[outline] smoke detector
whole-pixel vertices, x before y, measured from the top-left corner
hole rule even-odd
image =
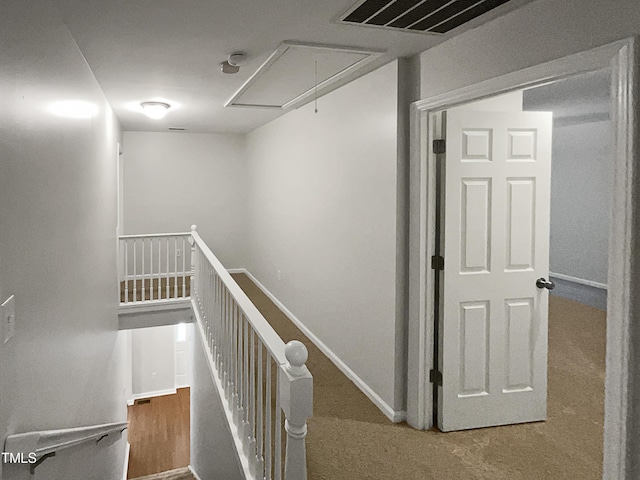
[[[233,74],[238,73],[240,67],[246,65],[247,61],[246,54],[242,52],[236,52],[229,55],[228,59],[220,64],[221,71],[226,74]]]
[[[230,55],[229,55],[227,63],[232,66],[237,67],[241,67],[246,65],[247,64],[247,60],[246,55],[244,52],[237,52]]]

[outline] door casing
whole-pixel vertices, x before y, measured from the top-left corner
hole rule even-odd
[[[632,406],[640,407],[640,392],[635,393],[632,376],[634,358],[632,345],[640,345],[640,332],[630,327],[640,321],[640,312],[632,303],[634,291],[640,291],[640,251],[633,252],[633,231],[640,231],[640,214],[634,204],[640,194],[640,175],[635,174],[633,161],[640,151],[637,140],[640,131],[635,110],[637,91],[639,57],[636,38],[630,38],[505,75],[470,86],[415,102],[411,105],[409,249],[409,299],[407,397],[407,422],[416,429],[432,428],[432,387],[429,378],[433,355],[433,319],[434,303],[433,274],[428,261],[435,250],[435,157],[430,147],[433,140],[438,138],[439,127],[436,113],[458,105],[562,79],[576,74],[608,68],[612,71],[612,117],[613,143],[612,160],[614,183],[609,234],[609,252],[605,402],[605,418],[603,479],[631,479],[636,472],[630,470],[640,468],[632,453],[632,439],[640,437],[640,427],[633,416]]]

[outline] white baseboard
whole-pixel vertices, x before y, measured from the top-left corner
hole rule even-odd
[[[549,276],[558,278],[559,279],[568,281],[576,283],[606,290],[609,287],[605,284],[589,280],[587,280],[567,275],[557,273],[549,272]]]
[[[192,467],[190,464],[188,467],[190,472],[196,480],[202,480],[200,476],[197,473]]]
[[[178,390],[174,388],[172,389],[168,389],[144,393],[134,394],[127,402],[128,405],[134,405],[135,400],[142,399],[151,398],[161,396],[176,394]]]
[[[128,468],[130,452],[130,444],[131,443],[127,442],[126,446],[124,463],[123,470],[122,480],[127,480]]]
[[[362,379],[347,365],[325,344],[314,334],[279,300],[255,277],[246,269],[241,268],[235,269],[234,273],[245,273],[278,307],[309,339],[323,354],[329,358],[344,375],[348,378],[377,406],[388,419],[395,423],[406,420],[406,411],[396,411],[389,405]]]

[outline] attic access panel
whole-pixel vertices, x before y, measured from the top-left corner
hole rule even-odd
[[[381,56],[385,52],[337,46],[283,42],[233,96],[224,106],[229,107],[247,107],[277,109],[287,109],[297,107],[326,92],[331,85]]]
[[[509,1],[510,0],[363,0],[358,2],[339,18],[338,23],[384,28],[400,31],[419,33],[444,34],[480,16]]]

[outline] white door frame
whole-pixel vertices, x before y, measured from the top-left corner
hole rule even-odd
[[[437,133],[434,113],[465,103],[512,91],[543,84],[577,74],[611,67],[613,109],[612,114],[614,183],[609,238],[609,251],[605,407],[604,459],[604,479],[620,480],[632,477],[628,467],[634,463],[630,439],[640,437],[640,426],[633,424],[632,407],[640,407],[640,394],[634,392],[631,374],[633,370],[632,344],[640,345],[640,330],[636,332],[630,326],[640,321],[640,310],[632,304],[634,290],[640,293],[640,252],[632,257],[633,231],[640,232],[640,212],[635,213],[634,204],[640,196],[640,176],[635,178],[633,161],[639,152],[636,140],[639,132],[635,110],[638,57],[637,40],[630,38],[532,67],[413,103],[411,107],[409,274],[408,372],[407,381],[407,422],[416,429],[432,428],[432,389],[429,380],[433,350],[433,274],[429,264],[435,243],[435,165],[430,146]]]

